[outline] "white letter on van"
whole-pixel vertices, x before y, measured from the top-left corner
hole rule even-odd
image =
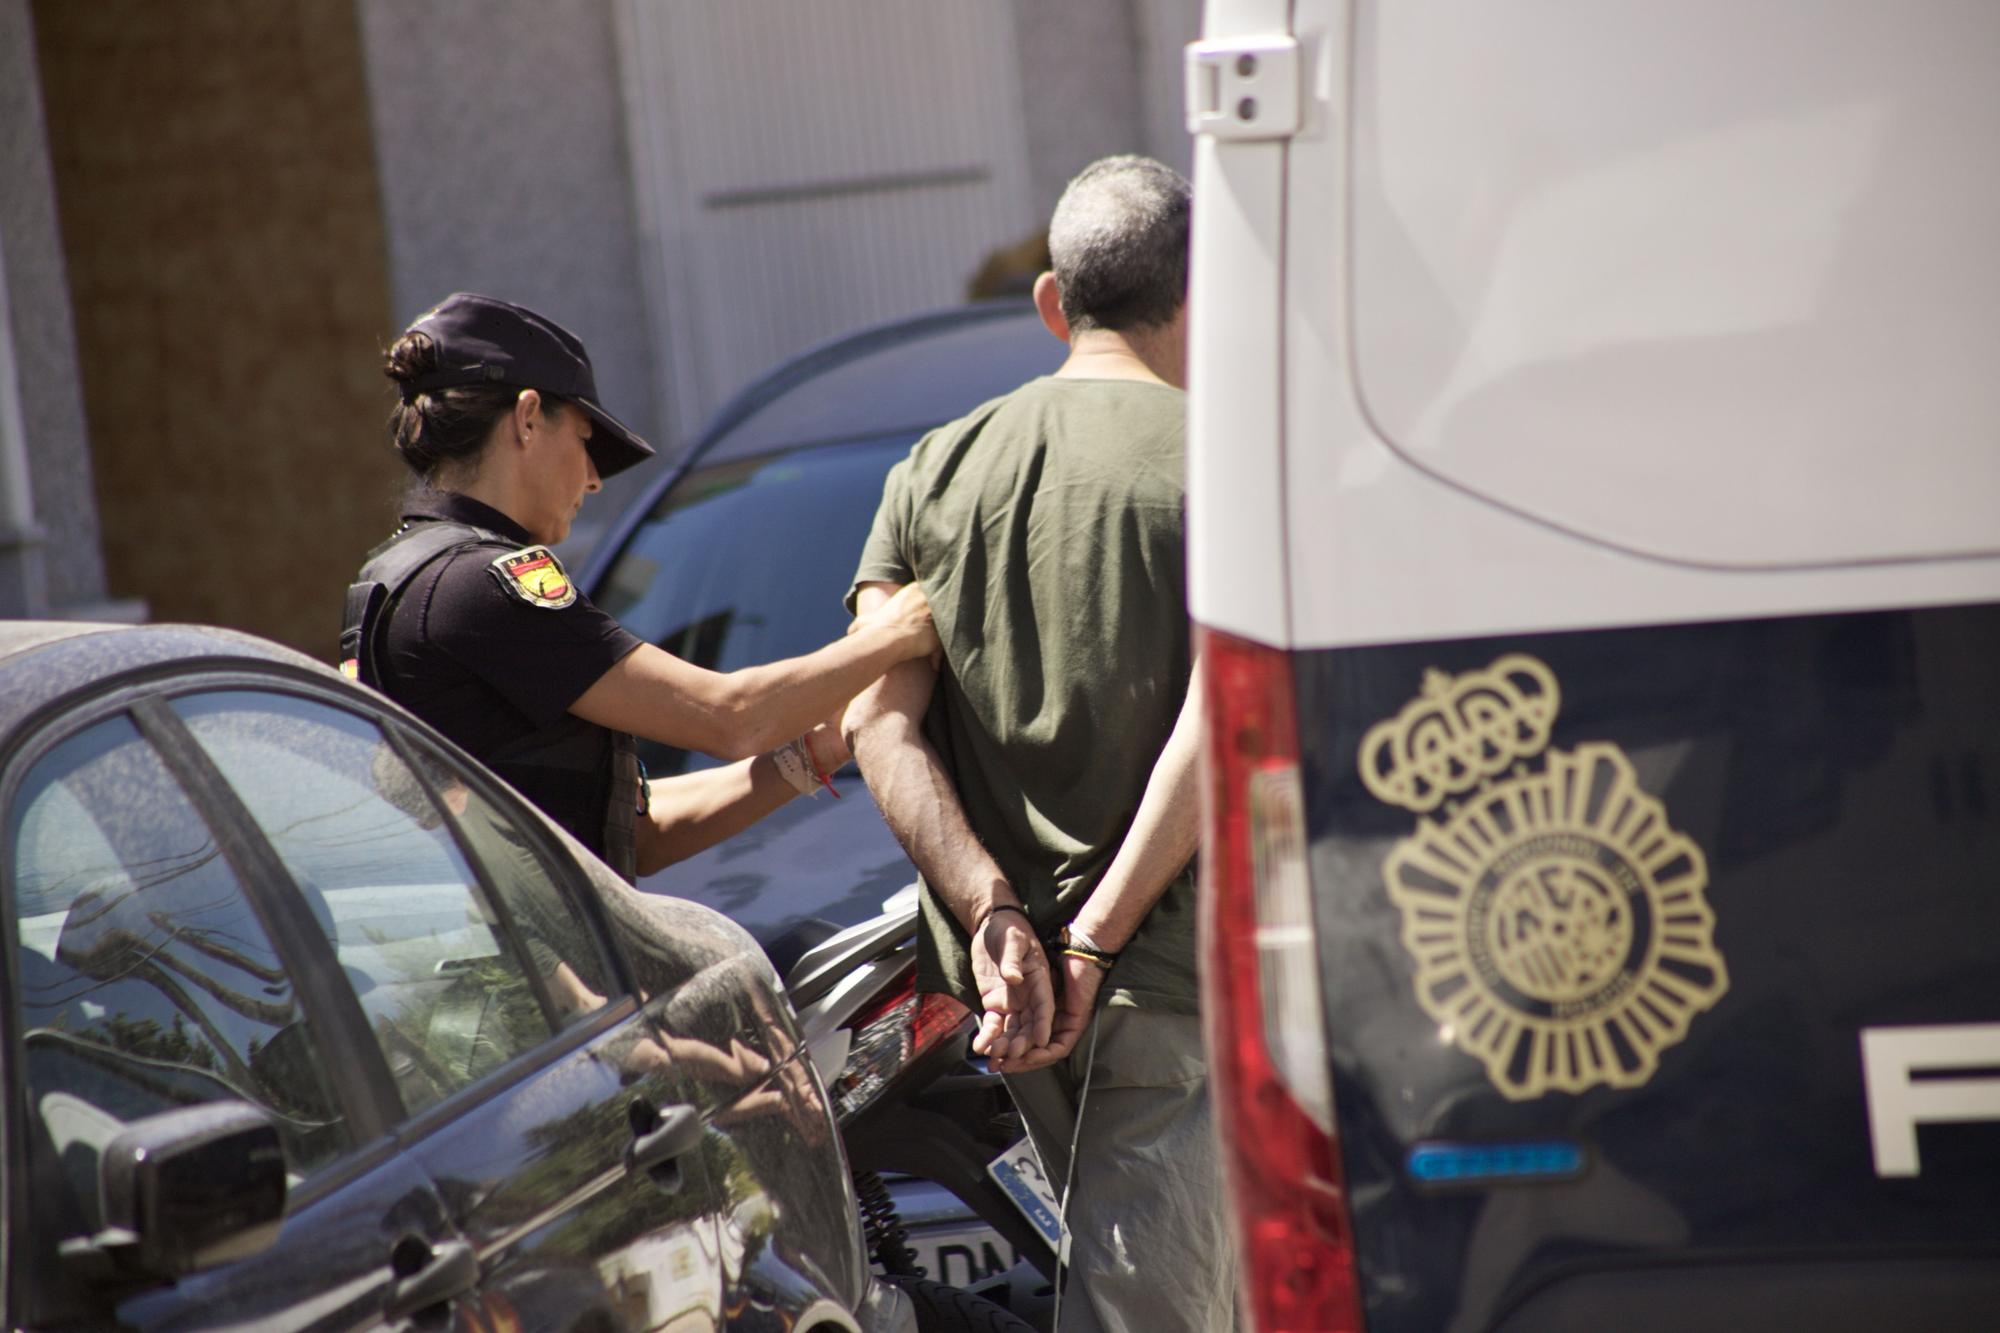
[[[1920,1123],[2000,1120],[2000,1077],[1972,1075],[1971,1070],[2000,1071],[2000,1024],[1967,1024],[1945,1026],[1862,1029],[1862,1062],[1876,1173],[1882,1177],[1914,1176],[1920,1173],[1916,1130]],[[1918,1071],[1960,1071],[1956,1077],[1917,1080],[1913,1077]]]

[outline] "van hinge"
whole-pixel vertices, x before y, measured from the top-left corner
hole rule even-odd
[[[1208,135],[1218,140],[1245,141],[1285,138],[1298,133],[1301,121],[1298,41],[1288,34],[1267,34],[1193,43],[1186,48],[1186,122],[1191,135]]]

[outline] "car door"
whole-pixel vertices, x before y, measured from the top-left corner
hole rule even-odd
[[[179,696],[172,706],[241,798],[294,881],[305,889],[372,1034],[371,1060],[386,1067],[401,1118],[394,1135],[434,1183],[477,1260],[478,1288],[460,1297],[460,1314],[475,1327],[719,1328],[723,1316],[712,1189],[701,1159],[706,1132],[696,1071],[646,1020],[562,843],[501,784],[414,730],[307,694],[235,689]]]
[[[271,908],[262,859],[157,699],[106,698],[49,724],[17,751],[5,782],[4,963],[10,1012],[6,1099],[10,1126],[9,1326],[118,1325],[134,1329],[243,1325],[366,1330],[396,1324],[437,1255],[458,1243],[440,1198],[414,1162],[396,1148],[378,1098],[343,1073],[354,1065],[335,1013],[340,996]],[[276,1240],[262,1251],[170,1284],[129,1281],[90,1260],[100,1225],[97,1159],[108,1139],[135,1118],[203,1102],[237,1101],[260,1106],[277,1124],[288,1168],[287,1214]]]

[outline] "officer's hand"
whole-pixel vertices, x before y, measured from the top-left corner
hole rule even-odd
[[[857,624],[881,624],[895,634],[901,642],[905,658],[929,656],[940,652],[941,644],[932,621],[930,605],[920,585],[914,583],[904,586],[885,603],[859,620]]]
[[[988,1056],[994,1069],[1009,1073],[1015,1060],[1048,1042],[1054,1014],[1054,1002],[1048,961],[1027,919],[1018,912],[993,912],[970,942],[970,959],[984,1014],[971,1044],[975,1052]]]
[[[831,775],[853,758],[841,727],[841,718],[837,714],[833,719],[816,727],[806,734],[806,741],[821,772]]]

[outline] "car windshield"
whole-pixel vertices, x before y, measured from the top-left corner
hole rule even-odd
[[[673,486],[620,552],[597,591],[596,602],[635,634],[696,665],[724,672],[802,654],[840,637],[849,621],[842,602],[880,498],[883,475],[910,450],[914,435],[898,435],[696,467]],[[718,760],[641,741],[641,755],[653,777],[715,764]]]

